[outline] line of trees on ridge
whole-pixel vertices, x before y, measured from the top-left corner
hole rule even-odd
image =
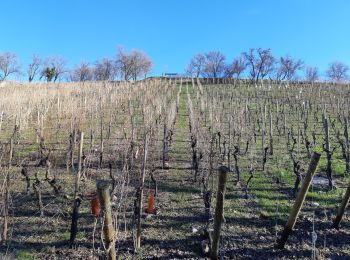
[[[25,71],[22,71],[22,67],[15,53],[9,52],[0,53],[0,81],[6,80],[12,75],[16,75],[25,76],[29,82],[36,80],[44,80],[48,82],[54,82],[62,80],[73,81],[97,81],[114,80],[118,78],[125,80],[136,80],[139,78],[144,76],[151,71],[153,64],[151,60],[144,52],[137,50],[133,50],[129,52],[120,47],[115,58],[105,58],[98,60],[93,64],[83,61],[82,61],[72,69],[69,69],[67,60],[60,56],[48,57],[44,59],[37,55],[32,56],[30,64],[27,67]]]
[[[196,54],[191,60],[186,70],[186,75],[193,77],[218,78],[232,78],[236,79],[247,78],[256,81],[266,79],[281,81],[286,80],[298,80],[302,79],[312,83],[320,80],[320,73],[317,67],[304,65],[306,64],[300,59],[294,59],[288,55],[278,58],[272,54],[271,49],[256,48],[252,48],[247,51],[242,53],[231,62],[226,62],[226,58],[224,54],[219,51],[212,51],[205,53]],[[332,82],[345,82],[348,78],[349,67],[344,62],[337,61],[330,63],[324,75]],[[299,75],[302,71],[303,76]]]

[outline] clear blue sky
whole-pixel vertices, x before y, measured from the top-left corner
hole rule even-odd
[[[339,60],[350,65],[350,1],[346,0],[228,0],[180,0],[176,1],[158,0],[121,1],[115,0],[61,0],[57,1],[21,0],[0,0],[0,22],[1,26],[0,37],[0,52],[11,51],[16,53],[25,68],[33,53],[43,57],[58,55],[65,57],[71,67],[83,60],[92,62],[100,58],[116,56],[117,46],[121,45],[128,49],[137,48],[147,53],[154,61],[153,75],[160,75],[163,71],[172,72],[183,72],[191,57],[196,53],[219,49],[226,55],[229,61],[243,51],[253,47],[271,48],[274,55],[278,56],[287,54],[304,60],[306,64],[318,66],[323,73],[330,61]]]

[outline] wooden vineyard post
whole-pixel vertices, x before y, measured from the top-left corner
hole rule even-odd
[[[332,189],[333,189],[332,170],[332,158],[334,150],[331,151],[330,145],[331,147],[330,140],[329,125],[329,121],[325,115],[324,114],[323,122],[325,134],[324,141],[323,149],[326,153],[327,157],[327,165],[326,172],[329,183],[329,188]]]
[[[297,218],[304,201],[312,180],[315,172],[321,155],[318,153],[314,152],[312,156],[310,164],[303,183],[301,188],[297,195],[297,197],[294,204],[286,224],[277,245],[276,244],[276,248],[281,249],[283,249],[288,238],[294,227]]]
[[[262,156],[262,160],[263,172],[265,169],[266,158],[265,155],[266,155],[265,152],[265,125],[266,127],[265,120],[265,112],[264,114],[262,107],[261,110],[262,115],[261,116],[262,120],[261,124],[262,122],[261,131],[261,142]]]
[[[5,174],[5,181],[3,197],[4,198],[3,203],[3,227],[2,234],[0,234],[0,242],[2,241],[6,241],[7,239],[8,227],[9,219],[9,199],[10,201],[9,194],[10,178],[10,174],[12,163],[13,154],[13,150],[14,142],[12,137],[10,140],[10,147],[8,164],[8,168],[6,173]]]
[[[6,174],[6,178],[5,176],[6,181],[5,194],[4,199],[5,197],[4,206],[5,204],[4,213],[5,217],[4,226],[4,232],[3,236],[5,239],[6,241],[7,236],[8,224],[9,206],[9,202],[10,198],[9,195],[10,177],[10,173],[12,166],[13,153],[14,145],[14,141],[12,137],[10,140],[10,150],[8,166],[8,171]]]
[[[166,148],[166,137],[167,127],[165,123],[164,122],[163,137],[163,149],[162,164],[162,168],[164,169],[168,168],[166,166],[167,149]]]
[[[77,234],[78,228],[78,222],[79,212],[81,201],[81,199],[79,195],[79,191],[80,179],[82,166],[83,146],[84,134],[85,133],[81,132],[80,139],[79,156],[78,167],[78,171],[76,175],[75,181],[74,198],[72,214],[71,232],[70,237],[70,247],[72,247],[74,243]]]
[[[74,152],[76,145],[76,130],[74,125],[74,128],[72,132],[71,141],[71,148],[70,161],[71,167],[73,171],[75,170],[74,163]]]
[[[269,153],[272,157],[273,153],[273,116],[271,110],[269,113],[269,141],[270,141],[269,145],[270,145],[269,149]]]
[[[339,229],[339,226],[346,209],[349,202],[350,194],[350,186],[348,186],[348,187],[345,194],[343,198],[336,217],[333,221],[332,227],[336,229]]]
[[[0,133],[2,131],[2,127],[3,119],[4,112],[3,110],[0,114]]]
[[[141,246],[141,218],[143,205],[142,201],[143,195],[144,182],[145,178],[146,168],[148,149],[148,134],[146,133],[145,132],[144,143],[143,164],[141,173],[140,182],[140,186],[137,193],[136,222],[136,232],[135,251],[137,251]]]
[[[229,172],[229,168],[224,166],[220,166],[222,167],[219,167],[218,188],[216,201],[216,205],[214,221],[214,229],[212,238],[211,257],[212,260],[217,260],[218,258],[219,241],[220,237],[221,227],[224,216],[223,215],[224,205],[225,185],[226,187],[227,173]]]
[[[102,168],[103,160],[104,147],[103,134],[103,116],[101,116],[100,134],[100,151],[99,166],[100,170]]]
[[[106,243],[106,251],[109,260],[115,260],[116,258],[115,242],[114,237],[114,233],[111,208],[110,196],[109,187],[109,183],[106,181],[101,180],[97,182],[97,189],[100,202],[104,216],[104,225],[103,227],[104,235]]]
[[[13,151],[14,141],[12,137],[10,140],[10,148],[9,155],[8,168],[10,169],[12,165],[13,153]]]
[[[346,147],[345,153],[346,165],[346,173],[349,174],[350,172],[350,149],[349,134],[348,130],[349,126],[349,122],[347,118],[345,116],[344,119],[344,135]]]

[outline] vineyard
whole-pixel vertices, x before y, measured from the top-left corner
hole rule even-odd
[[[134,82],[39,83],[24,85],[9,83],[0,85],[0,259],[116,259],[190,259],[315,259],[344,259],[350,256],[350,218],[345,211],[350,195],[350,145],[349,136],[350,86],[324,83],[303,83],[262,81],[257,83],[235,80],[220,81],[188,78],[178,79],[156,78]]]

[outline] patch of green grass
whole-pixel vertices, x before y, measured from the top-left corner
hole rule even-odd
[[[344,189],[335,189],[327,192],[317,191],[310,191],[308,192],[306,200],[310,201],[313,200],[313,201],[318,203],[323,207],[328,207],[328,205],[333,208],[336,208],[337,206],[341,201],[343,192],[344,192]]]
[[[79,241],[81,241],[85,239],[86,238],[85,233],[81,232],[78,232],[77,235],[76,239]]]
[[[292,205],[289,201],[290,200],[282,199],[277,199],[279,200],[273,199],[265,199],[263,198],[259,200],[259,203],[262,209],[261,212],[264,213],[262,212],[266,213],[263,215],[273,218],[278,218],[282,220],[284,220],[288,215],[291,209]]]
[[[62,238],[63,240],[67,240],[67,242],[70,238],[70,232],[67,231],[62,234]]]
[[[140,247],[137,252],[134,256],[135,258],[133,259],[138,260],[144,259],[144,255],[145,255],[146,248],[142,247]]]
[[[284,220],[289,213],[290,209],[292,205],[289,200],[290,199],[280,192],[277,185],[273,185],[265,173],[261,172],[255,172],[253,178],[250,183],[249,188],[249,193],[256,197],[260,208],[260,213],[262,216]],[[282,178],[283,182],[287,181],[293,184],[294,180],[294,176],[288,171],[281,169],[274,168],[270,174],[277,177]],[[248,174],[243,172],[243,179],[247,179]]]
[[[32,252],[25,250],[21,250],[17,252],[16,257],[19,260],[34,260],[39,258],[36,258]]]
[[[345,163],[339,161],[335,161],[333,164],[334,177],[335,176],[343,176],[346,169]]]
[[[287,184],[291,186],[295,186],[294,185],[296,179],[296,175],[292,172],[290,170],[284,169],[280,169],[274,168],[273,173],[274,176],[281,179],[280,180],[280,181]]]
[[[338,158],[335,153],[335,155],[332,158],[332,164],[333,176],[336,177],[343,177],[346,169],[345,163],[342,158]],[[325,172],[327,167],[327,160],[326,156],[322,156],[319,162],[319,169],[321,172]]]

